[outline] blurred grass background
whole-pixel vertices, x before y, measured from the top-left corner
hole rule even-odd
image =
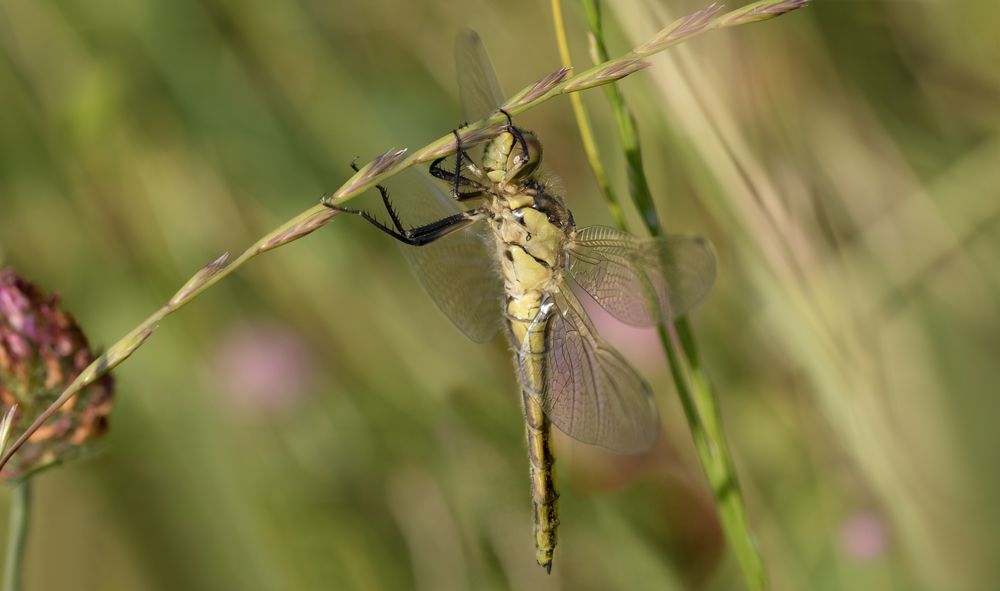
[[[710,236],[721,258],[717,288],[694,318],[705,363],[717,387],[755,531],[776,589],[986,589],[998,578],[998,474],[1000,235],[1000,49],[995,40],[996,2],[815,1],[812,6],[766,23],[707,35],[653,60],[655,66],[622,82],[639,121],[647,165],[668,228]],[[654,335],[601,325],[654,384],[665,425],[663,442],[645,457],[621,458],[558,439],[563,527],[552,577],[534,565],[523,436],[509,355],[501,339],[482,347],[466,343],[420,291],[392,241],[353,218],[337,218],[321,232],[257,260],[170,319],[117,373],[119,396],[102,455],[40,476],[27,567],[27,589],[548,589],[740,588],[739,571],[726,548]],[[0,261],[61,296],[97,345],[113,342],[166,300],[193,272],[226,250],[237,251],[341,184],[355,155],[364,161],[389,147],[421,147],[461,121],[452,58],[453,34],[464,25],[480,30],[509,93],[558,68],[550,15],[537,3],[364,2],[9,2],[0,10]],[[556,99],[520,117],[545,142],[547,167],[560,176],[579,224],[610,223],[585,161],[567,99]],[[623,52],[669,21],[702,6],[694,1],[629,0],[606,6],[612,52]],[[619,154],[603,94],[585,93],[605,155]],[[566,17],[578,66],[588,62],[581,10],[568,1]],[[617,155],[607,163],[620,190],[625,182]]]

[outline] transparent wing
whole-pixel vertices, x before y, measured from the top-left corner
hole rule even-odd
[[[555,311],[551,314],[546,330],[544,351],[536,354],[544,356],[544,391],[537,396],[552,423],[569,436],[586,443],[601,446],[620,453],[636,453],[649,449],[659,433],[659,418],[650,388],[620,354],[598,336],[582,307],[571,292],[565,291],[555,296]],[[522,347],[520,363],[522,382],[531,379],[523,373],[538,365],[525,357],[530,354]]]
[[[602,307],[622,322],[636,326],[650,326],[679,317],[692,309],[704,299],[715,279],[715,258],[709,243],[703,238],[684,236],[671,236],[655,239],[640,239],[629,234],[609,227],[593,226],[577,230],[569,247],[569,270],[574,280]]]
[[[501,325],[501,299],[503,286],[491,247],[493,238],[487,223],[477,222],[466,228],[448,235],[427,245],[418,247],[401,244],[401,251],[423,287],[443,314],[448,317],[462,333],[475,342],[486,342],[496,334]],[[460,212],[458,204],[424,176],[414,171],[408,171],[396,176],[401,180],[391,184],[391,195],[404,221],[412,225],[424,224]]]
[[[490,58],[478,33],[470,29],[461,30],[456,39],[455,54],[460,98],[465,118],[470,122],[484,118],[492,114],[502,103],[505,97],[499,84]]]

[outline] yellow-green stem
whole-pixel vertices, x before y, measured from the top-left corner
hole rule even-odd
[[[605,199],[608,208],[616,224],[620,227],[624,227],[624,219],[619,200],[612,188],[599,153],[586,109],[579,93],[574,93],[569,96],[580,133],[582,144],[598,185]],[[551,8],[560,57],[563,66],[571,68],[572,63],[562,15],[561,0],[551,0]]]
[[[689,321],[686,317],[671,325],[660,327],[659,333],[702,467],[709,482],[728,543],[735,553],[747,586],[754,591],[767,589],[769,585],[763,561],[751,534],[735,469],[722,426],[722,420],[716,394],[702,367]],[[644,171],[636,121],[616,83],[605,85],[605,92],[615,116],[626,161],[630,192],[647,230],[652,236],[662,236],[664,232]],[[581,0],[588,18],[595,61],[606,61],[608,53],[603,38],[603,30],[598,0]]]

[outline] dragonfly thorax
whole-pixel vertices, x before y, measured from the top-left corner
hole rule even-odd
[[[559,199],[546,193],[543,188],[533,183],[524,183],[517,193],[497,193],[491,201],[491,216],[507,301],[506,311],[508,318],[529,322],[536,315],[545,296],[558,292],[564,270],[564,249],[572,227],[568,211]]]

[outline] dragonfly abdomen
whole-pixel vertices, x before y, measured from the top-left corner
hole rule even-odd
[[[534,537],[537,563],[550,571],[557,540],[558,516],[558,495],[555,484],[554,459],[551,441],[551,423],[542,405],[547,380],[546,349],[546,335],[549,319],[550,304],[544,302],[535,309],[534,316],[531,321],[508,318],[508,324],[511,338],[517,354],[529,459]]]
[[[533,524],[536,547],[536,559],[539,564],[550,571],[557,540],[558,516],[558,493],[555,485],[554,460],[550,438],[551,434],[551,425],[537,399],[526,391],[522,391],[522,396],[526,426],[526,434],[529,456],[533,514]]]
[[[557,539],[558,510],[554,471],[554,459],[551,443],[551,423],[542,405],[546,383],[546,330],[550,304],[545,304],[550,296],[558,291],[563,271],[563,245],[567,237],[566,225],[561,223],[561,217],[536,208],[540,190],[527,188],[494,201],[494,228],[505,288],[505,310],[509,332],[514,348],[518,353],[529,460],[534,532],[537,562],[550,571]]]

